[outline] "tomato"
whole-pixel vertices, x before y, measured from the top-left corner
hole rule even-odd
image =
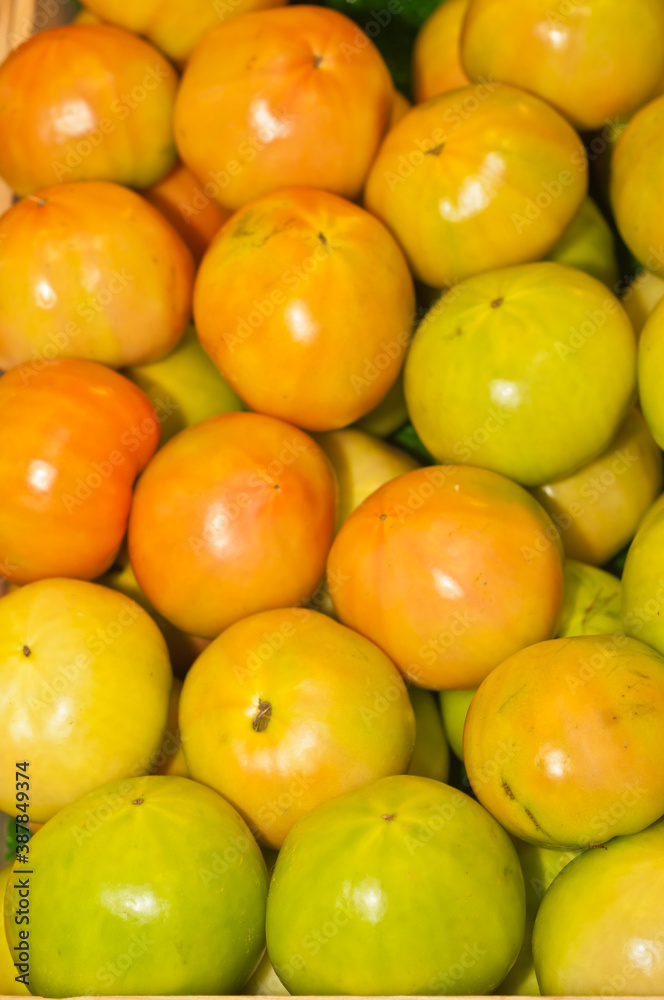
[[[388,127],[391,128],[411,109],[412,105],[406,96],[399,91],[395,91],[393,101],[391,114]]]
[[[638,272],[621,297],[621,302],[632,324],[636,334],[640,335],[648,319],[657,305],[664,296],[664,278],[658,276],[645,268]]]
[[[388,437],[405,424],[408,419],[408,415],[403,386],[403,368],[396,381],[378,406],[354,423],[357,428],[368,433],[381,437]]]
[[[641,405],[646,422],[655,440],[660,447],[664,447],[664,404],[662,398],[662,375],[664,371],[664,305],[657,303],[643,328],[638,350],[638,380]]]
[[[302,607],[254,614],[228,628],[197,660],[185,679],[180,706],[180,724],[186,763],[193,778],[216,789],[241,812],[262,844],[279,849],[292,826],[315,806],[342,792],[387,775],[406,771],[416,741],[414,716],[405,685],[391,661],[370,641],[323,615]]]
[[[333,544],[328,561],[328,585],[339,620],[375,641],[413,683],[431,689],[466,689],[477,685],[502,659],[526,645],[555,634],[563,597],[563,573],[560,543],[549,517],[525,490],[505,478],[484,469],[451,466],[418,469],[392,480],[373,493],[346,521]]]
[[[170,173],[153,185],[141,193],[166,218],[177,231],[189,248],[196,262],[200,262],[209,244],[231,213],[207,196],[202,186],[188,169],[179,163]]]
[[[653,649],[621,632],[616,635],[574,637],[535,644],[502,662],[481,684],[471,704],[464,731],[464,760],[469,780],[478,799],[508,831],[526,841],[551,847],[574,848],[602,844],[616,836],[644,829],[664,813],[664,774],[660,765],[664,748],[664,659]]]
[[[247,982],[242,991],[244,995],[255,996],[267,996],[271,997],[280,996],[288,996],[290,995],[283,985],[274,971],[267,952],[265,952],[256,970]]]
[[[26,195],[60,181],[106,180],[141,188],[156,183],[173,165],[176,154],[171,122],[178,76],[169,62],[155,48],[132,33],[109,25],[69,25],[38,32],[12,52],[0,68],[0,175],[19,195]]]
[[[517,960],[497,992],[503,995],[538,996],[540,992],[534,967],[532,949],[532,936],[535,919],[543,896],[555,878],[579,853],[578,851],[562,851],[558,849],[550,849],[515,839],[515,845],[524,876],[526,895],[526,928],[523,944]]]
[[[439,289],[491,268],[539,259],[551,250],[579,209],[587,187],[587,158],[579,137],[562,117],[542,101],[515,88],[490,82],[441,95],[412,109],[387,135],[372,166],[365,190],[365,206],[390,228],[404,249],[416,279]]]
[[[468,710],[476,689],[445,691],[438,692],[445,733],[450,746],[459,760],[463,760],[463,731]]]
[[[597,458],[568,477],[543,485],[532,492],[558,526],[566,553],[569,557],[596,565],[602,565],[610,561],[633,537],[642,518],[662,489],[662,454],[638,410],[632,410],[607,450]]]
[[[417,103],[424,102],[437,95],[466,86],[471,82],[461,64],[460,53],[460,38],[463,21],[468,5],[469,0],[445,0],[434,11],[421,28],[416,40],[413,52],[413,88]]]
[[[316,440],[329,459],[336,474],[338,489],[337,522],[340,527],[359,504],[385,483],[409,471],[419,468],[421,463],[407,453],[380,439],[354,428],[346,428],[318,435]]]
[[[0,218],[0,368],[39,358],[80,357],[117,367],[155,360],[176,346],[190,319],[194,264],[184,243],[163,216],[134,192],[118,185],[98,181],[51,187],[19,202]]]
[[[126,367],[123,373],[144,391],[154,405],[161,421],[161,444],[165,443],[182,430],[212,416],[244,409],[244,405],[239,397],[223,378],[202,347],[193,326],[189,326],[179,343],[167,356],[156,361]]]
[[[16,813],[17,791],[14,762],[29,762],[29,816],[42,823],[64,806],[104,782],[147,772],[161,744],[166,724],[172,676],[166,646],[157,626],[135,602],[106,588],[82,580],[52,579],[27,585],[0,600],[0,729],[3,733],[0,806],[6,812]]]
[[[405,369],[405,389],[411,420],[422,441],[437,460],[444,462],[471,462],[496,471],[530,487],[564,477],[607,449],[633,404],[635,392],[636,343],[632,327],[617,299],[598,281],[579,271],[546,261],[519,267],[501,269],[467,280],[439,300],[417,330]]]
[[[182,681],[174,677],[170,694],[168,720],[161,748],[156,757],[152,773],[170,776],[190,777],[181,743],[181,738],[179,724],[179,705],[182,689]]]
[[[585,197],[579,210],[555,246],[548,255],[547,259],[561,264],[580,269],[605,284],[614,292],[619,285],[619,278],[614,237],[611,228],[596,204],[590,197]]]
[[[664,821],[660,821],[645,831],[611,840],[603,850],[587,851],[565,868],[545,895],[536,920],[533,941],[535,966],[542,993],[549,994],[656,996],[664,991],[664,952],[662,948],[662,914],[664,902]]]
[[[659,213],[652,206],[658,204],[663,194],[662,178],[664,174],[664,141],[661,136],[664,123],[664,95],[643,107],[629,122],[617,142],[611,158],[610,198],[616,224],[625,243],[638,260],[649,269],[662,274],[664,234]]]
[[[651,96],[661,76],[664,59],[664,8],[658,0],[632,0],[628,5],[609,0],[594,0],[590,3],[573,0],[552,7],[550,0],[520,0],[517,11],[503,0],[471,0],[463,27],[461,50],[462,65],[472,79],[492,79],[523,87],[551,103],[580,130],[598,128],[610,118],[636,110]]]
[[[197,274],[194,298],[196,326],[201,343],[230,384],[251,408],[314,430],[329,430],[347,425],[377,407],[398,377],[412,330],[415,306],[414,286],[405,258],[391,234],[372,215],[335,195],[312,188],[298,188],[264,196],[237,212],[220,232],[208,251]]]
[[[257,964],[264,946],[264,918],[268,879],[264,861],[245,823],[230,805],[210,789],[179,777],[145,776],[106,784],[61,810],[30,843],[30,860],[37,875],[30,876],[30,986],[34,994],[56,997],[98,994],[145,995],[152,989],[163,995],[235,994]],[[19,890],[8,891],[11,917],[20,912]],[[10,945],[18,945],[21,926],[9,920]]]
[[[24,583],[45,577],[66,576],[94,579],[110,567],[125,534],[134,480],[156,450],[160,427],[148,398],[135,386],[118,373],[90,361],[59,359],[48,362],[43,359],[13,368],[0,379],[0,410],[3,415],[3,433],[0,439],[0,478],[3,483],[3,515],[0,521],[0,574],[11,582]]]
[[[334,529],[335,504],[332,472],[322,451],[304,432],[281,421],[260,414],[230,413],[204,421],[180,433],[161,449],[137,485],[129,526],[129,553],[138,583],[157,610],[184,632],[212,639],[236,620],[259,611],[306,601],[320,582]]]
[[[0,869],[0,916],[4,919],[0,920],[0,988],[2,995],[11,996],[29,996],[30,992],[23,982],[17,982],[16,977],[22,975],[13,964],[17,958],[10,950],[3,929],[4,920],[10,920],[9,899],[5,900],[5,891],[10,878],[13,874],[11,864]]]
[[[434,694],[421,688],[411,687],[408,692],[415,715],[416,733],[414,750],[407,773],[413,775],[434,779],[444,782],[448,780],[450,765],[450,755],[439,709]]]
[[[622,631],[621,598],[621,581],[616,577],[594,566],[585,564],[568,558],[565,562],[565,584],[563,610],[557,636],[562,637],[585,635],[604,635],[612,632],[616,633]]]
[[[511,967],[521,944],[524,925],[524,884],[516,853],[506,834],[474,800],[442,783],[409,775],[386,778],[334,799],[310,813],[292,831],[279,855],[268,898],[267,919],[268,951],[280,979],[293,994],[421,995],[490,993]]]
[[[120,0],[86,0],[86,5],[105,21],[117,24],[147,38],[177,64],[184,64],[197,44],[214,28],[227,19],[255,10],[281,5],[287,0],[231,0],[219,2],[214,0],[188,0],[186,6],[171,0],[140,0],[129,5]]]
[[[622,609],[625,629],[628,634],[641,639],[664,655],[664,630],[661,612],[664,598],[664,497],[660,497],[645,515],[627,554],[622,580]]]
[[[227,22],[208,34],[193,54],[184,73],[175,107],[175,135],[181,158],[220,203],[235,210],[255,198],[281,187],[315,186],[352,199],[359,196],[376,150],[389,122],[395,92],[386,66],[370,39],[346,16],[320,7],[303,5],[256,12]]]

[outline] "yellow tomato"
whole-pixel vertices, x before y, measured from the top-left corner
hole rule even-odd
[[[601,281],[614,291],[618,283],[618,267],[614,237],[611,228],[595,203],[590,197],[586,197],[576,215],[569,225],[556,245],[547,256],[548,260],[579,269]]]
[[[450,754],[436,697],[434,692],[412,686],[408,690],[415,717],[416,733],[413,753],[407,773],[413,775],[446,782],[449,776],[450,764]]]
[[[625,629],[628,634],[647,643],[664,655],[664,616],[662,612],[664,605],[664,495],[653,504],[645,516],[627,554],[622,580],[622,607]]]
[[[515,88],[490,82],[441,95],[413,108],[386,136],[371,169],[364,194],[367,207],[392,230],[404,249],[417,279],[437,289],[469,276],[492,268],[539,259],[551,250],[579,208],[587,187],[587,158],[579,136],[556,111],[537,98]]]
[[[621,303],[631,321],[636,334],[640,335],[647,321],[657,305],[664,296],[664,278],[657,275],[647,269],[642,269],[633,279],[621,296]]]
[[[565,575],[563,609],[557,636],[561,638],[582,635],[602,635],[618,632],[622,629],[621,596],[622,589],[621,582],[617,577],[594,566],[585,564],[571,559],[566,559],[564,571]]]
[[[638,362],[638,380],[641,405],[645,419],[652,434],[660,447],[664,447],[664,302],[660,302],[652,312],[643,329],[639,343]]]
[[[399,91],[395,91],[392,108],[392,112],[388,128],[391,128],[411,109],[412,105],[408,98]]]
[[[182,689],[182,681],[178,678],[174,678],[172,685],[169,703],[169,710],[165,734],[160,751],[156,754],[152,773],[168,776],[190,777],[182,746],[179,724],[179,705]]]
[[[337,525],[341,525],[359,504],[385,483],[404,473],[419,467],[420,463],[410,455],[378,438],[354,428],[347,428],[318,435],[314,438],[328,456],[336,475],[338,488]]]
[[[598,566],[605,564],[625,546],[634,535],[642,518],[662,489],[662,454],[640,413],[633,409],[606,451],[570,476],[543,485],[533,490],[534,495],[548,512],[559,529],[567,557]]]
[[[470,81],[461,64],[460,51],[460,40],[462,24],[470,0],[444,0],[434,11],[421,28],[416,40],[413,55],[413,85],[416,101],[420,103],[442,93],[468,85]]]
[[[381,437],[387,437],[404,425],[408,419],[408,415],[403,386],[403,368],[396,381],[381,402],[365,416],[356,421],[354,426],[363,431]]]
[[[28,761],[30,818],[43,823],[61,808],[105,782],[148,772],[159,750],[165,730],[172,677],[166,645],[155,623],[135,602],[111,590],[92,583],[66,579],[50,579],[27,585],[0,600],[0,729],[3,733],[0,808],[14,813],[17,799],[14,761]]]
[[[664,260],[664,219],[654,206],[658,206],[664,197],[664,95],[643,107],[630,121],[616,143],[611,160],[610,197],[615,220],[621,235],[634,256],[648,269],[661,273]]]
[[[664,59],[664,7],[659,0],[630,0],[629,4],[608,0],[564,0],[556,4],[548,0],[519,0],[518,5],[499,0],[471,0],[463,27],[461,50],[462,65],[472,79],[492,79],[523,87],[548,101],[581,130],[595,129],[612,117],[634,111],[651,96],[661,76]]]

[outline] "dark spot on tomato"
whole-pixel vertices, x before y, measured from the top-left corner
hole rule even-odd
[[[491,302],[491,307],[494,308],[498,308],[503,302],[504,301],[502,297],[496,299]]]
[[[144,800],[143,798],[139,798],[135,800],[132,800],[132,804],[138,805],[143,804]]]
[[[24,644],[22,648],[22,653],[23,651],[24,656],[28,657],[31,655],[31,651],[30,647],[26,644]]]

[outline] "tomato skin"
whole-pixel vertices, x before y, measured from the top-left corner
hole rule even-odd
[[[256,10],[282,5],[287,0],[235,0],[231,3],[216,3],[212,0],[188,0],[186,5],[170,0],[135,0],[129,5],[122,0],[86,0],[86,5],[106,22],[118,24],[140,35],[145,35],[158,48],[177,64],[184,65],[196,46],[208,32],[227,19]]]
[[[433,288],[443,288],[471,275],[495,268],[539,259],[551,250],[579,208],[587,188],[587,157],[579,136],[557,112],[541,100],[513,87],[489,82],[440,95],[410,110],[385,137],[369,174],[365,190],[365,206],[391,229],[405,252],[415,277]]]
[[[195,323],[201,343],[224,377],[251,408],[313,431],[340,428],[366,415],[379,404],[398,377],[412,329],[415,306],[414,286],[403,254],[388,230],[362,209],[327,192],[305,188],[282,191],[255,200],[235,214],[216,237],[197,274],[194,298]],[[266,377],[266,372],[278,372],[279,378]]]
[[[54,578],[30,584],[0,600],[1,643],[0,648],[0,723],[3,733],[3,774],[0,784],[0,808],[14,814],[17,806],[13,762],[28,760],[30,779],[29,809],[31,820],[43,823],[69,803],[104,782],[147,772],[157,759],[166,726],[172,675],[166,645],[155,623],[135,602],[107,588],[84,581]]]
[[[3,932],[0,936],[0,987],[3,995],[12,996],[30,996],[30,992],[23,983],[17,982],[15,977],[20,974],[14,964],[14,954],[10,951],[8,943]],[[5,919],[9,922],[9,900],[5,894],[6,887],[12,875],[12,865],[8,864],[0,870],[0,915],[3,926]]]
[[[560,541],[547,515],[525,490],[500,475],[468,466],[440,466],[408,472],[378,489],[348,518],[335,540],[328,559],[329,588],[339,620],[373,640],[414,684],[432,689],[465,689],[473,687],[509,653],[554,634],[562,605],[563,575]]]
[[[278,857],[268,896],[267,927],[268,951],[278,977],[294,995],[480,995],[492,992],[514,961],[523,937],[525,908],[523,878],[516,853],[507,835],[475,801],[439,781],[408,775],[385,778],[320,805],[294,827]]]
[[[664,656],[664,631],[661,613],[662,600],[664,596],[662,568],[664,564],[664,496],[660,496],[645,515],[628,551],[622,578],[622,610],[625,630],[627,634],[646,642]]]
[[[5,427],[0,443],[0,473],[6,492],[0,524],[0,570],[5,578],[18,584],[48,577],[68,576],[91,580],[101,575],[112,563],[126,530],[134,480],[157,448],[160,428],[148,398],[129,380],[102,365],[83,360],[59,359],[16,366],[0,378],[0,403]]]
[[[546,259],[568,266],[577,268],[602,282],[615,293],[622,286],[619,277],[614,236],[610,226],[594,201],[588,195],[582,203],[580,209]]]
[[[44,826],[30,844],[30,857],[42,877],[30,876],[30,981],[34,992],[53,997],[89,995],[146,995],[151,987],[166,995],[235,995],[258,962],[265,944],[264,925],[268,877],[262,855],[240,815],[215,792],[185,778],[149,775],[105,784],[68,806]],[[20,899],[18,889],[9,892],[11,945],[17,944],[21,926],[14,922]]]
[[[169,352],[178,343],[190,319],[194,261],[183,241],[162,215],[137,194],[117,184],[92,181],[51,187],[17,203],[0,218],[0,367],[7,367],[36,358],[79,357],[116,367],[155,360]]]
[[[638,380],[641,405],[644,417],[652,435],[660,448],[664,445],[664,406],[662,400],[662,373],[664,369],[664,306],[659,299],[642,328],[638,352]],[[664,290],[664,285],[657,289],[656,295]],[[659,284],[659,279],[653,277]]]
[[[178,76],[166,58],[142,39],[122,29],[106,25],[71,25],[38,32],[12,52],[0,68],[0,175],[21,196],[61,181],[107,180],[142,188],[155,182],[172,168],[176,155],[171,122]]]
[[[640,831],[660,817],[664,810],[664,775],[660,764],[664,750],[664,659],[653,649],[621,632],[614,635],[573,637],[537,643],[506,659],[482,682],[471,704],[464,729],[464,762],[472,787],[481,802],[510,833],[534,844],[568,849],[602,844],[616,836]]]
[[[437,95],[469,85],[470,81],[461,64],[460,49],[461,29],[469,0],[444,0],[425,22],[417,36],[413,53],[413,87],[417,103],[422,103]]]
[[[195,662],[185,680],[180,705],[180,724],[186,763],[193,778],[216,789],[241,812],[262,845],[278,849],[297,820],[322,802],[348,790],[390,774],[402,773],[407,769],[415,741],[415,720],[405,685],[393,664],[373,643],[322,614],[302,608],[262,612],[235,623],[219,636]]]
[[[171,224],[177,231],[190,250],[196,262],[199,263],[213,238],[230,216],[230,212],[224,209],[205,194],[202,186],[188,169],[181,164],[176,164],[172,171],[150,187],[142,192],[144,198],[152,204]]]
[[[128,541],[131,563],[141,588],[158,611],[183,631],[211,639],[235,621],[255,612],[308,600],[321,579],[334,528],[335,502],[332,472],[322,451],[304,432],[275,418],[253,413],[229,413],[203,421],[179,434],[160,450],[138,483],[131,512]]]
[[[649,99],[659,81],[664,55],[664,10],[658,0],[632,0],[628,6],[609,0],[595,0],[591,3],[574,3],[552,7],[549,0],[519,0],[518,10],[500,0],[471,0],[464,22],[461,43],[461,61],[472,80],[492,79],[522,87],[553,104],[579,131],[599,128],[612,118],[633,112]]]
[[[568,558],[565,562],[565,591],[562,616],[557,636],[561,638],[582,635],[602,635],[621,632],[623,627],[621,609],[622,584],[620,580],[611,574],[592,565],[588,565]]]
[[[178,94],[175,111],[175,136],[181,158],[222,204],[236,210],[249,201],[280,187],[316,186],[353,200],[359,195],[379,143],[389,123],[395,92],[387,67],[372,43],[352,21],[336,11],[304,4],[251,13],[224,23],[206,36],[188,62]]]
[[[598,566],[606,564],[632,539],[642,519],[662,490],[662,454],[639,411],[633,409],[606,451],[570,476],[538,487],[532,492],[558,526],[567,557]]]

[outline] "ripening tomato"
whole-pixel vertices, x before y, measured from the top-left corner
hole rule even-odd
[[[193,269],[191,254],[177,233],[158,211],[130,189],[101,181],[53,186],[18,202],[0,218],[0,369],[37,358],[80,357],[117,367],[155,360],[169,352],[180,339],[190,318]]]
[[[511,834],[538,845],[572,848],[601,844],[616,836],[640,831],[664,814],[664,772],[660,764],[664,753],[664,658],[653,649],[621,632],[613,635],[562,638],[531,645],[505,660],[485,678],[472,700],[464,730],[464,762],[471,785],[480,802]]]
[[[203,187],[189,170],[181,164],[177,164],[172,171],[156,183],[142,192],[144,198],[157,208],[178,232],[189,248],[196,262],[200,262],[212,239],[230,215],[230,211],[224,209],[204,192]]]
[[[189,0],[184,4],[170,0],[134,0],[129,5],[123,0],[85,0],[87,6],[106,22],[117,24],[147,38],[177,64],[184,64],[195,47],[208,32],[227,19],[252,11],[281,5],[288,0]]]
[[[388,230],[369,213],[335,195],[312,188],[298,188],[267,195],[240,209],[221,230],[206,254],[196,278],[194,304],[196,327],[201,343],[230,385],[251,408],[311,430],[329,430],[345,426],[375,409],[397,379],[411,335],[415,306],[413,281],[402,251]]]
[[[539,259],[551,250],[579,208],[587,187],[587,157],[579,136],[557,111],[537,98],[515,88],[490,82],[443,94],[415,107],[387,134],[370,171],[365,192],[365,206],[391,229],[403,248],[416,278],[437,289],[484,270]]]
[[[445,92],[467,86],[471,82],[461,64],[460,51],[460,39],[462,26],[469,0],[446,0],[440,4],[423,25],[417,37],[413,53],[413,85],[416,101],[420,103]]]
[[[203,421],[177,435],[158,452],[137,485],[129,525],[129,556],[139,584],[156,609],[184,632],[212,639],[236,620],[255,612],[306,602],[321,580],[334,528],[335,505],[333,476],[325,455],[310,437],[300,430],[275,418],[253,413],[229,413]]]
[[[558,526],[567,557],[598,566],[606,564],[632,539],[643,516],[662,490],[662,454],[639,411],[632,410],[608,449],[595,459],[571,475],[536,488],[533,493]]]
[[[662,379],[664,372],[664,305],[661,300],[653,310],[643,328],[638,351],[638,383],[643,414],[652,434],[660,448],[664,446],[664,397]]]
[[[664,277],[657,275],[644,267],[636,275],[621,296],[621,302],[631,322],[638,338],[655,308],[664,296]]]
[[[664,5],[658,0],[630,0],[629,5],[612,0],[572,1],[554,5],[548,0],[519,0],[518,6],[499,0],[471,0],[463,25],[461,56],[463,67],[472,80],[491,79],[523,87],[552,104],[580,130],[598,128],[609,119],[636,110],[652,95],[661,76],[664,59]]]
[[[545,511],[524,489],[499,474],[468,466],[438,466],[405,473],[378,489],[353,512],[338,533],[328,559],[328,585],[339,620],[376,642],[412,682],[431,689],[466,689],[474,687],[501,660],[522,647],[555,634],[563,598],[563,573],[561,548],[557,532]]]
[[[151,45],[130,32],[109,25],[69,25],[36,33],[11,53],[0,68],[0,176],[19,194],[26,195],[55,183],[88,180],[113,181],[140,188],[153,184],[172,167],[176,154],[171,123],[178,77],[169,61]]]
[[[389,128],[391,128],[411,109],[412,105],[409,99],[399,91],[395,91],[394,96],[389,124]]]
[[[4,430],[0,439],[0,480],[3,484],[3,507],[0,522],[0,574],[12,582],[23,583],[47,577],[64,576],[93,580],[110,567],[125,534],[134,480],[157,448],[160,428],[150,401],[138,387],[113,370],[86,360],[58,359],[16,366],[0,378],[0,408]]]
[[[613,231],[596,204],[590,197],[586,197],[577,213],[557,243],[547,256],[548,260],[581,270],[601,281],[614,291],[620,287],[616,249]]]
[[[316,6],[298,5],[251,13],[227,22],[209,33],[193,53],[183,76],[175,108],[175,136],[181,158],[222,204],[236,209],[258,196],[282,187],[316,186],[352,199],[360,194],[368,171],[390,119],[395,91],[387,67],[372,42],[356,24],[338,12]]]

